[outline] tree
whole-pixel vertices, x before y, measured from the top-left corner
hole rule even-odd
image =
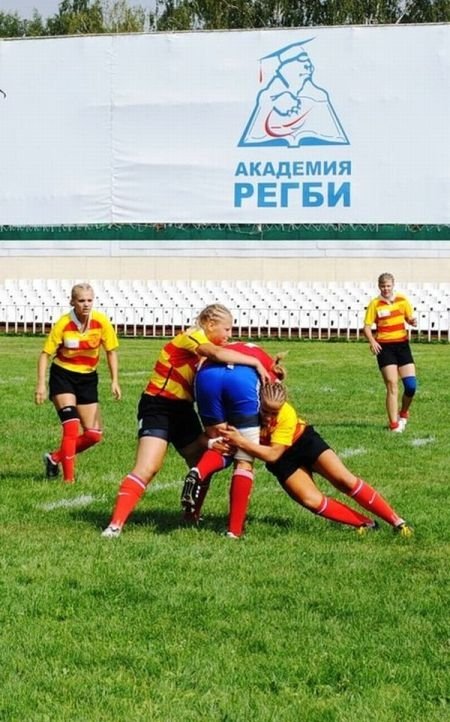
[[[0,37],[6,38],[7,37],[22,37],[25,33],[25,21],[19,17],[18,13],[5,13],[0,11]]]
[[[450,22],[450,0],[220,0],[158,0],[157,11],[157,30],[229,29],[291,27],[356,24],[381,24],[433,22]]]

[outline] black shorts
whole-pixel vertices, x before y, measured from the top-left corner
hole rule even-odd
[[[180,400],[171,400],[166,398],[143,393],[138,406],[138,438],[149,436],[160,438],[172,443],[177,450],[182,449],[196,440],[202,432],[202,427],[198,416],[191,402]]]
[[[377,353],[377,362],[380,369],[389,365],[393,365],[400,367],[414,363],[414,361],[408,340],[404,342],[381,344],[382,349],[378,355]]]
[[[323,438],[315,430],[313,426],[307,426],[301,436],[292,446],[288,448],[276,462],[266,464],[266,468],[277,478],[281,485],[296,471],[300,468],[306,468],[311,474],[313,465],[321,454],[330,448]]]
[[[49,381],[49,396],[51,400],[56,395],[68,393],[74,394],[76,398],[76,405],[82,405],[92,404],[98,402],[98,376],[97,371],[86,373],[80,373],[67,370],[53,363],[50,368]]]

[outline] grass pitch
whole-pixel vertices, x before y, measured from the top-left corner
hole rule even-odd
[[[406,433],[398,435],[385,431],[384,386],[367,343],[267,342],[268,350],[289,349],[286,362],[291,400],[355,472],[374,485],[417,530],[413,540],[400,540],[384,522],[379,532],[360,539],[351,529],[319,519],[291,502],[259,461],[245,539],[237,542],[224,538],[229,472],[217,474],[205,505],[205,523],[200,530],[182,528],[178,500],[186,468],[173,451],[118,540],[103,540],[99,533],[108,522],[120,480],[134,462],[137,402],[162,341],[122,339],[120,353],[123,402],[111,400],[106,365],[100,367],[100,389],[105,430],[105,443],[78,456],[76,485],[43,479],[41,453],[55,447],[60,435],[53,405],[33,406],[36,361],[43,339],[1,337],[0,346],[1,505],[0,719],[9,722],[442,722],[450,720],[449,661],[449,521],[450,392],[448,344],[413,344],[420,384]],[[320,488],[334,495],[333,487],[319,479]]]

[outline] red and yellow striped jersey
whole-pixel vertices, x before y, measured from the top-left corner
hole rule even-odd
[[[168,399],[193,401],[193,382],[199,358],[197,351],[198,345],[210,343],[204,331],[199,328],[192,328],[178,334],[162,348],[144,393],[156,396],[162,396]]]
[[[289,403],[285,402],[281,407],[276,417],[274,417],[269,426],[262,427],[260,435],[260,444],[268,446],[273,443],[290,447],[300,438],[306,426],[306,421],[297,416],[297,412]]]
[[[93,371],[98,367],[101,345],[107,352],[118,348],[118,339],[110,320],[102,313],[92,309],[85,331],[73,311],[63,315],[54,325],[44,344],[43,351],[52,357],[55,353],[53,363],[66,369],[80,373],[88,373]]]
[[[364,325],[371,325],[376,324],[376,338],[379,343],[395,343],[406,341],[408,336],[405,324],[405,320],[412,319],[414,314],[412,306],[408,299],[400,293],[396,293],[392,301],[388,301],[379,296],[373,299],[369,304],[367,308],[364,321]]]

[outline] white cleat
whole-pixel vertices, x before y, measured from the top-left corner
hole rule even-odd
[[[403,417],[400,417],[398,420],[399,425],[403,432],[405,430],[408,422],[408,419]]]
[[[105,528],[101,535],[104,538],[116,538],[120,536],[122,530],[122,526],[116,526],[111,524],[106,528]]]

